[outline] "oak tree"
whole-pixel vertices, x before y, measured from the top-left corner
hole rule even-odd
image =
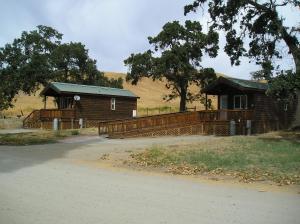
[[[257,64],[261,65],[262,70],[254,73],[255,78],[264,78],[268,80],[270,84],[269,92],[279,99],[288,100],[297,94],[299,99],[300,79],[300,54],[299,37],[300,27],[289,25],[284,23],[285,19],[279,12],[290,7],[296,7],[299,13],[300,0],[263,0],[259,1],[255,0],[195,0],[190,4],[185,7],[185,13],[194,12],[199,8],[205,9],[207,6],[210,19],[209,23],[212,29],[216,29],[224,31],[226,35],[226,44],[224,50],[230,57],[232,65],[239,65],[241,57],[245,56],[256,61]],[[289,53],[292,57],[295,64],[295,71],[290,70],[288,71],[278,68],[279,74],[274,71],[275,65],[274,60],[283,58],[282,49],[285,45]],[[300,104],[296,112],[296,117],[293,126],[300,126]]]
[[[0,111],[13,106],[13,100],[17,94],[21,91],[27,94],[35,93],[41,85],[45,86],[52,81],[70,82],[84,84],[101,85],[122,88],[122,79],[108,79],[102,72],[98,71],[96,64],[96,60],[91,59],[88,54],[88,51],[82,43],[61,43],[62,38],[62,34],[50,27],[39,25],[36,30],[22,32],[21,37],[17,38],[11,43],[6,44],[4,47],[0,48]]]
[[[164,98],[167,100],[171,100],[177,97],[180,97],[180,111],[185,111],[187,101],[191,102],[200,97],[200,94],[194,94],[189,90],[189,86],[194,83],[202,87],[204,86],[216,78],[215,71],[211,68],[203,68],[200,63],[204,54],[206,54],[212,57],[216,57],[218,49],[218,33],[214,32],[211,28],[207,34],[202,32],[202,27],[199,22],[191,21],[187,20],[183,26],[177,21],[166,23],[163,27],[161,32],[156,37],[147,37],[152,48],[145,52],[141,53],[133,54],[123,62],[129,67],[129,71],[127,75],[127,80],[136,85],[140,79],[144,77],[152,78],[154,80],[160,80],[165,79],[167,82],[166,87],[171,90],[171,93]]]

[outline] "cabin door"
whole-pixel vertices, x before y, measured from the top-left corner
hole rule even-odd
[[[228,102],[228,95],[221,95],[220,98],[220,110],[219,119],[222,120],[227,120],[227,116]]]

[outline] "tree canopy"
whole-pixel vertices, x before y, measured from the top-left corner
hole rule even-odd
[[[13,106],[13,100],[17,93],[21,91],[27,94],[35,93],[41,85],[46,86],[50,81],[72,82],[72,83],[98,85],[122,88],[122,79],[109,79],[101,72],[97,69],[96,60],[91,59],[88,54],[88,51],[82,43],[61,43],[63,35],[54,29],[50,27],[39,25],[36,30],[22,32],[21,37],[17,38],[11,43],[6,44],[4,47],[0,48],[0,77],[2,81],[0,84],[0,110],[6,109]]]
[[[232,65],[240,65],[240,58],[244,56],[254,60],[262,69],[259,71],[253,72],[254,78],[259,79],[263,78],[269,81],[270,87],[267,93],[275,97],[286,102],[293,102],[297,94],[299,98],[300,82],[300,46],[299,39],[300,29],[299,24],[293,26],[284,23],[286,18],[279,13],[285,8],[292,7],[296,7],[299,13],[300,0],[264,0],[260,1],[252,0],[228,0],[224,1],[216,0],[195,0],[190,4],[185,7],[185,14],[196,11],[199,7],[204,8],[208,7],[208,12],[210,19],[210,28],[224,31],[226,35],[226,44],[224,50],[230,58]],[[295,70],[292,68],[286,71],[275,63],[275,61],[285,56],[282,52],[284,52],[283,48],[287,49],[295,64]],[[300,126],[300,120],[296,120],[292,126]],[[296,111],[299,117],[300,111]],[[300,110],[299,106],[297,110]]]
[[[280,45],[283,41],[285,43],[294,59],[297,73],[300,73],[300,53],[298,36],[300,29],[299,27],[289,26],[284,25],[285,18],[281,17],[279,13],[280,8],[289,6],[296,7],[300,7],[300,1],[294,0],[295,1],[285,0],[281,1],[271,0],[262,1],[246,0],[228,0],[224,1],[216,0],[195,0],[192,4],[185,6],[185,14],[195,10],[201,6],[208,6],[208,12],[211,19],[210,24],[212,28],[225,31],[226,35],[226,44],[224,50],[230,57],[232,64],[239,65],[241,56],[245,56],[254,59],[259,64],[265,63],[267,60],[271,61],[275,58],[281,58]]]
[[[153,80],[165,78],[167,82],[166,87],[171,90],[171,94],[165,96],[165,100],[171,100],[179,96],[180,98],[180,111],[186,110],[186,101],[193,101],[200,98],[201,94],[193,94],[190,92],[188,87],[193,83],[203,87],[208,83],[216,78],[215,71],[211,68],[203,68],[200,63],[204,54],[206,54],[212,57],[216,57],[218,49],[218,33],[214,32],[211,28],[207,34],[202,32],[202,27],[199,22],[195,22],[187,20],[183,26],[177,21],[166,23],[163,27],[161,32],[156,37],[147,37],[152,48],[147,51],[142,53],[133,54],[123,62],[130,68],[126,79],[133,84],[137,84],[142,77],[152,78]]]

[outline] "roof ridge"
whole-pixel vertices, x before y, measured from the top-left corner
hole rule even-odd
[[[130,91],[128,90],[114,87],[100,86],[93,85],[79,84],[74,83],[58,82],[51,82],[50,84],[56,83],[57,84],[70,85],[81,86],[92,87],[97,88],[102,87],[100,88],[114,89],[126,91]]]
[[[251,80],[247,79],[244,79],[232,77],[223,77],[223,78],[227,79],[226,78],[230,79],[234,79],[244,81],[253,82],[261,84],[266,84],[268,83],[260,82],[260,80],[253,80],[249,79]]]
[[[80,84],[64,82],[52,82],[50,83],[49,84],[50,88],[56,89],[56,91],[61,92],[66,92],[83,93],[101,95],[102,95],[122,96],[127,97],[138,97],[136,94],[131,91],[127,89],[125,89],[110,87],[103,86],[89,85]]]

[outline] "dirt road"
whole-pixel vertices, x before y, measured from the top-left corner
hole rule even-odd
[[[288,224],[299,223],[300,217],[300,194],[280,192],[262,192],[256,189],[209,183],[200,180],[186,179],[163,175],[151,175],[123,170],[113,170],[83,165],[76,162],[80,159],[91,160],[98,158],[104,153],[119,150],[135,150],[156,144],[169,145],[203,141],[202,137],[195,136],[148,139],[110,140],[102,138],[91,138],[81,141],[67,141],[63,143],[49,145],[14,147],[0,146],[0,223],[6,224],[17,223],[25,224],[56,223],[79,223],[131,223],[247,223],[290,223]]]

